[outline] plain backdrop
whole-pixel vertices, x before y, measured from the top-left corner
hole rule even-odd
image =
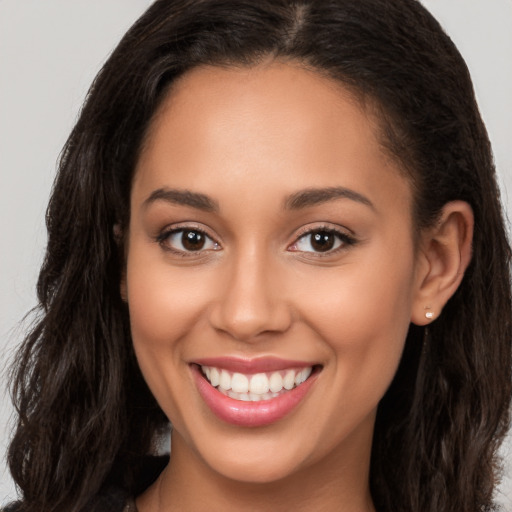
[[[73,125],[89,85],[99,68],[126,30],[151,2],[147,0],[0,0],[0,375],[0,453],[3,457],[10,433],[9,421],[12,411],[6,391],[7,379],[4,368],[23,335],[19,323],[28,310],[35,305],[35,284],[46,241],[44,214],[59,153]],[[465,57],[472,74],[480,107],[492,141],[502,190],[503,203],[510,216],[512,209],[512,0],[423,0],[425,4],[440,21]],[[510,438],[502,450],[509,468],[498,492],[498,499],[508,511],[512,511],[512,444]],[[0,461],[0,505],[16,497],[15,490],[2,457]]]

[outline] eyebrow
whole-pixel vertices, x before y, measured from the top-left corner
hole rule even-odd
[[[189,206],[207,212],[218,212],[219,208],[218,203],[207,195],[186,190],[181,190],[164,188],[160,188],[152,192],[148,198],[143,203],[144,208],[157,201],[163,201],[179,205]]]
[[[333,200],[340,199],[348,199],[360,203],[369,207],[373,210],[376,210],[373,204],[368,198],[361,194],[345,187],[330,187],[326,188],[309,188],[290,195],[285,202],[285,209],[296,210],[313,206]]]
[[[310,188],[296,192],[288,197],[284,203],[284,208],[288,210],[297,210],[313,206],[337,199],[349,199],[370,207],[371,209],[375,210],[373,203],[363,195],[350,189],[343,187],[329,187],[325,188]],[[148,198],[143,203],[144,208],[157,201],[163,201],[179,205],[189,206],[203,211],[216,213],[220,210],[217,201],[204,194],[185,190],[161,188],[152,192]]]

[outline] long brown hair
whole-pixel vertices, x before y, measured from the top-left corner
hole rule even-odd
[[[155,111],[174,79],[198,65],[250,66],[269,56],[299,62],[343,83],[378,110],[383,143],[411,180],[415,197],[414,219],[418,230],[432,224],[445,203],[460,198],[473,207],[475,226],[472,262],[457,292],[428,331],[411,325],[399,371],[379,407],[372,454],[370,482],[374,502],[379,511],[453,512],[491,510],[498,465],[497,451],[510,423],[512,314],[510,272],[511,251],[506,237],[490,146],[476,103],[467,67],[449,37],[417,0],[158,0],[127,33],[93,83],[79,119],[65,146],[47,213],[48,247],[37,285],[39,304],[35,325],[23,343],[13,373],[12,393],[19,418],[8,456],[11,473],[22,492],[24,512],[79,512],[106,486],[117,485],[134,494],[140,490],[139,460],[151,451],[156,437],[167,421],[142,379],[132,350],[127,309],[119,294],[122,259],[119,235],[128,224],[130,185],[142,140]]]

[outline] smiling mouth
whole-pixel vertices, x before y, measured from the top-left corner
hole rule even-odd
[[[318,364],[306,365],[301,362],[272,358],[263,358],[251,361],[228,357],[199,360],[190,365],[192,376],[196,384],[198,393],[209,408],[220,420],[238,427],[261,427],[270,425],[290,414],[302,403],[317,380],[323,366]]]
[[[292,368],[278,371],[250,374],[235,372],[213,366],[208,366],[202,365],[201,370],[202,374],[212,387],[216,388],[222,394],[236,400],[248,402],[252,402],[267,401],[285,394],[305,382],[312,374],[315,369],[313,366],[298,368]]]

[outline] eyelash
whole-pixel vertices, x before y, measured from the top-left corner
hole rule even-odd
[[[297,236],[296,240],[289,248],[301,243],[299,242],[307,237],[311,237],[315,234],[322,233],[333,235],[337,238],[339,245],[333,249],[330,249],[324,252],[320,251],[303,251],[297,250],[295,251],[309,254],[313,257],[319,258],[332,256],[346,249],[351,246],[353,246],[358,242],[354,236],[350,235],[345,232],[329,226],[316,226],[312,228],[307,227]]]
[[[313,228],[306,228],[298,234],[295,241],[289,246],[287,250],[294,252],[308,253],[314,257],[328,257],[347,249],[347,247],[355,245],[357,242],[356,238],[340,230],[327,226],[318,226]],[[217,241],[204,230],[196,226],[180,226],[162,231],[156,238],[156,242],[166,251],[182,257],[193,257],[211,250],[216,251],[222,249]],[[167,243],[170,237],[181,233],[183,237],[183,232],[198,233],[215,245],[215,248],[205,249],[200,249],[196,251],[176,249]],[[312,236],[316,233],[324,233],[329,235],[333,235],[337,238],[339,245],[333,249],[329,249],[325,252],[319,251],[303,251],[292,248],[308,237]]]
[[[160,245],[162,249],[182,257],[191,257],[196,256],[202,253],[206,250],[212,250],[216,251],[220,249],[219,243],[203,229],[196,226],[179,226],[181,227],[176,227],[162,231],[156,238],[156,242]],[[173,248],[168,242],[169,238],[180,233],[183,235],[184,232],[196,233],[203,236],[208,241],[212,242],[216,246],[212,249],[200,249],[196,251],[190,251]]]

